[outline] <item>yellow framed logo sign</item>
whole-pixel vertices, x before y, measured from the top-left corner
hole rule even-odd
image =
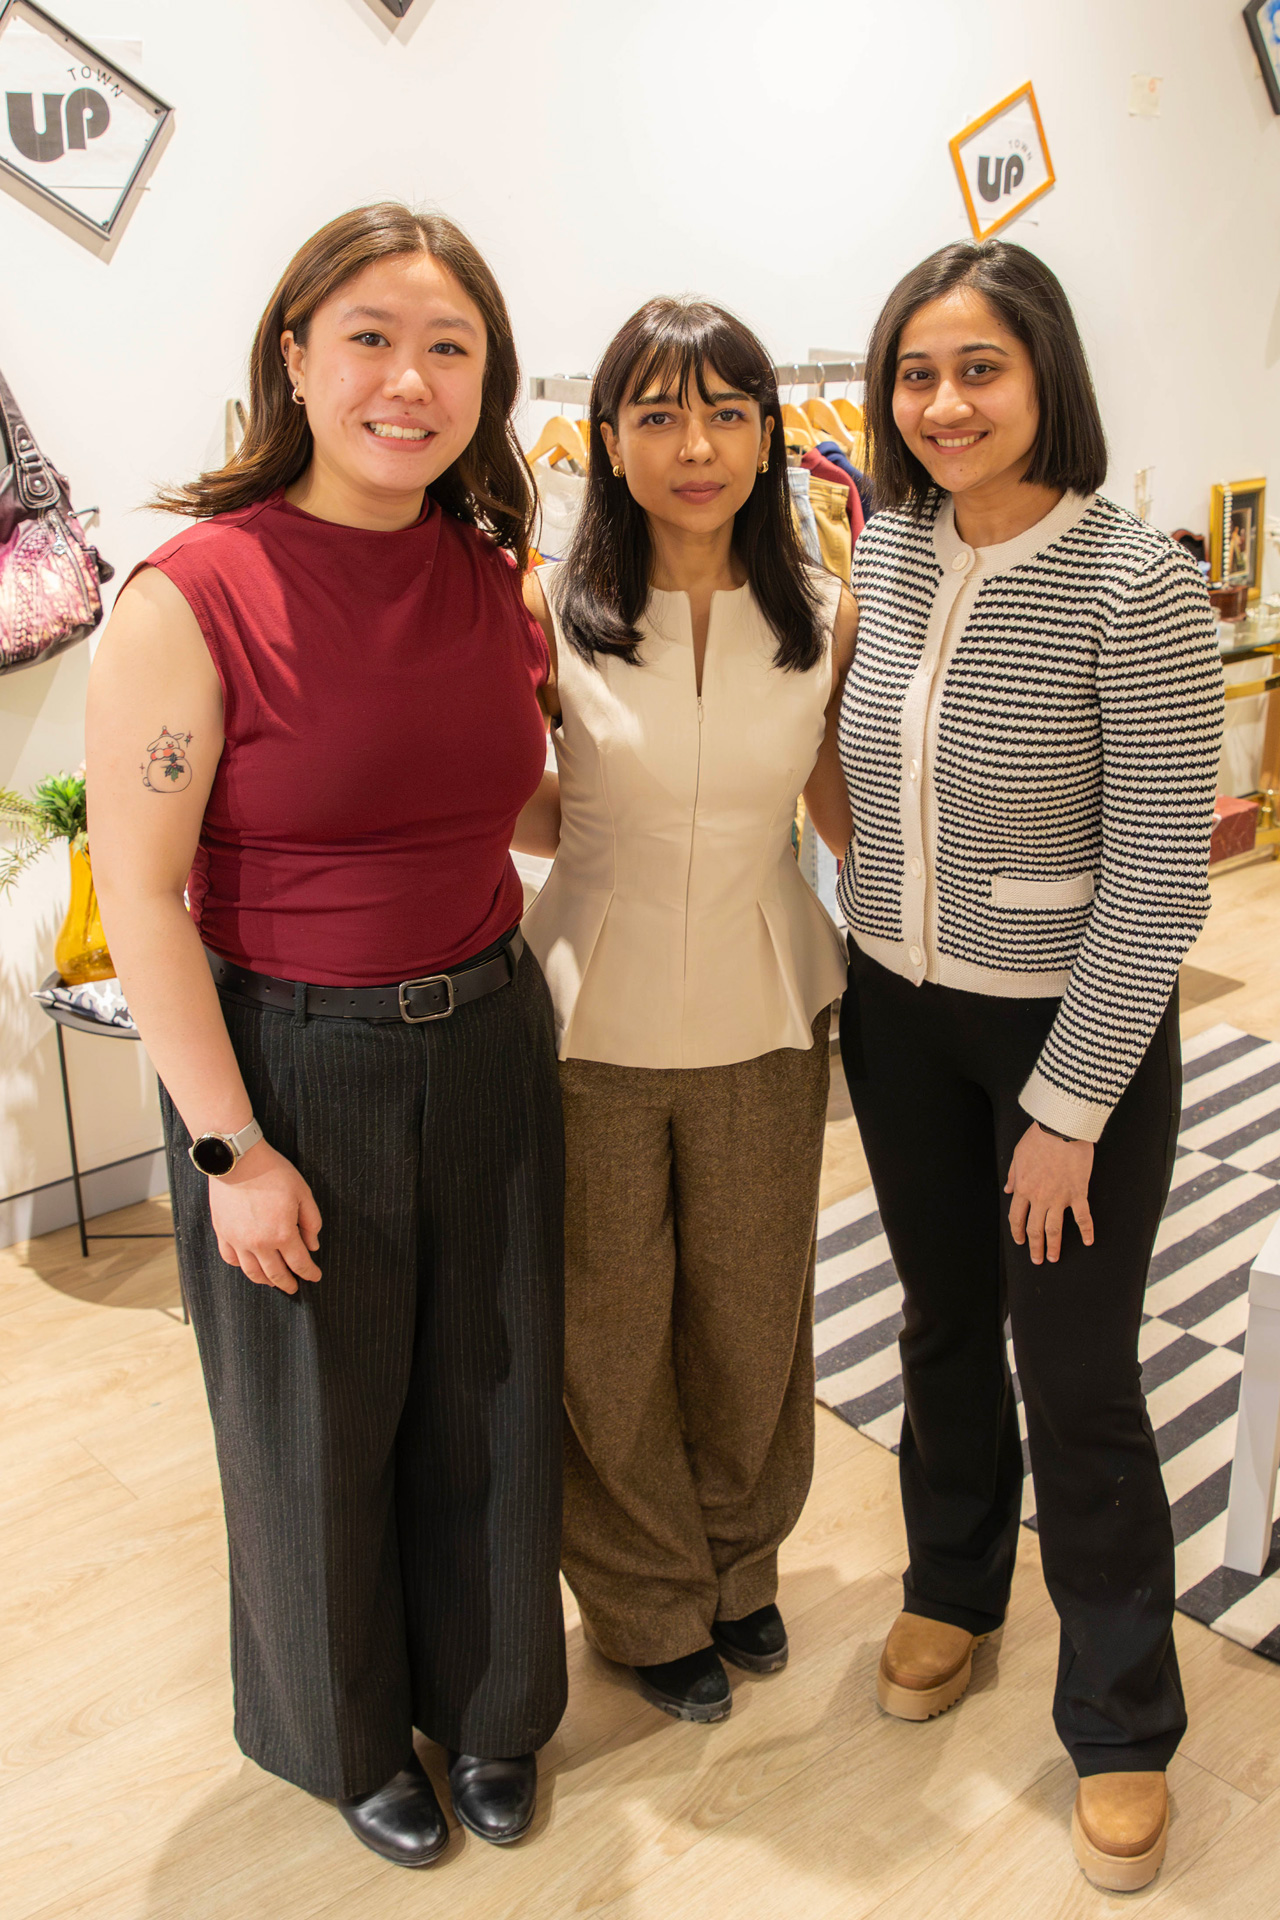
[[[1032,83],[1028,82],[962,131],[949,144],[973,234],[979,241],[997,233],[1053,187],[1056,179]]]

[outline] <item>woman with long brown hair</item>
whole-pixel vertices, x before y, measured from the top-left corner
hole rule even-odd
[[[724,1662],[762,1674],[785,1666],[789,1639],[776,1601],[778,1547],[796,1522],[811,1480],[815,1414],[811,1324],[814,1238],[828,1080],[828,1012],[844,976],[838,937],[792,858],[791,828],[802,787],[817,825],[843,844],[847,808],[835,750],[839,695],[852,650],[855,608],[838,579],[808,569],[791,522],[778,394],[768,353],[741,320],[708,303],[657,299],[633,315],[606,350],[592,388],[588,495],[568,559],[528,577],[526,595],[554,654],[544,698],[555,722],[562,814],[546,838],[556,866],[525,923],[555,1001],[566,1128],[566,1468],[563,1567],[599,1651],[632,1668],[644,1697],[675,1718],[722,1721],[732,1704]]]
[[[975,1647],[1003,1625],[1017,1555],[1024,1482],[1021,1399],[1045,1582],[1061,1623],[1053,1721],[1080,1778],[1072,1829],[1076,1858],[1095,1885],[1133,1892],[1158,1873],[1170,1825],[1166,1772],[1187,1723],[1174,1639],[1174,1533],[1138,1359],[1144,1288],[1172,1172],[1180,1104],[1177,968],[1208,912],[1207,864],[1222,721],[1222,678],[1211,608],[1189,555],[1102,495],[1108,448],[1084,348],[1065,290],[1047,265],[1020,245],[997,240],[947,245],[905,275],[891,294],[868,342],[867,410],[879,507],[854,556],[861,636],[839,723],[852,829],[838,893],[851,933],[840,1029],[846,1077],[904,1301],[900,1473],[908,1546],[902,1609],[882,1648],[877,1695],[886,1712],[921,1724],[958,1705],[970,1685]],[[1006,1320],[1013,1334],[1020,1394],[1006,1360]]]
[[[509,319],[493,274],[450,222],[385,203],[346,213],[309,239],[287,268],[256,333],[247,434],[236,460],[157,502],[195,519],[126,584],[93,667],[87,742],[96,875],[119,975],[161,1079],[179,1263],[209,1389],[229,1531],[237,1738],[252,1759],[313,1793],[334,1796],[364,1844],[397,1863],[422,1867],[442,1853],[449,1831],[412,1742],[414,1727],[446,1748],[454,1809],[471,1832],[501,1844],[526,1832],[535,1810],[536,1752],[558,1725],[566,1691],[559,1591],[562,1150],[551,1009],[542,974],[519,934],[522,892],[507,851],[543,775],[545,642],[520,601],[533,495],[510,423],[519,380]]]

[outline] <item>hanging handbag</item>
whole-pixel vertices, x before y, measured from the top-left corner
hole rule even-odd
[[[71,508],[66,480],[53,469],[41,453],[5,380],[0,374],[0,455],[9,463],[0,470],[0,673],[12,671],[51,657],[89,635],[102,620],[100,584],[112,578],[113,570],[88,543]]]

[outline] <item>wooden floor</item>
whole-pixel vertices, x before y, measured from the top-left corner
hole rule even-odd
[[[163,1242],[100,1242],[86,1263],[69,1229],[0,1254],[0,1914],[7,1920],[85,1915],[93,1920],[391,1920],[450,1909],[472,1920],[783,1920],[1051,1920],[1138,1908],[1167,1920],[1273,1920],[1280,1911],[1280,1670],[1178,1618],[1192,1727],[1170,1774],[1176,1807],[1167,1865],[1153,1888],[1135,1897],[1097,1894],[1075,1870],[1066,1835],[1075,1781],[1048,1718],[1057,1638],[1031,1535],[1024,1533],[1013,1605],[1002,1639],[978,1651],[973,1690],[959,1710],[928,1726],[903,1725],[878,1713],[872,1685],[880,1641],[898,1606],[903,1545],[894,1460],[820,1408],[818,1470],[801,1523],[784,1549],[781,1603],[792,1634],[791,1668],[772,1680],[735,1676],[735,1711],[723,1726],[699,1729],[665,1720],[586,1647],[567,1595],[571,1688],[567,1717],[544,1758],[540,1817],[529,1841],[505,1853],[458,1834],[440,1866],[419,1875],[384,1865],[355,1842],[334,1810],[260,1771],[233,1747],[226,1659],[227,1580],[215,1465],[192,1335],[181,1323],[172,1248]],[[1220,876],[1211,921],[1183,976],[1186,1031],[1223,1020],[1280,1039],[1280,868],[1268,864]],[[829,1123],[824,1200],[855,1190],[867,1179],[850,1118]],[[164,1203],[150,1202],[102,1225],[164,1225]],[[423,1755],[442,1790],[439,1754]]]

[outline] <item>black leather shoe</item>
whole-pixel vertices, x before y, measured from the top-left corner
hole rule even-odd
[[[633,1667],[641,1692],[650,1702],[673,1717],[700,1723],[718,1722],[728,1717],[732,1706],[732,1695],[728,1679],[715,1647],[709,1646],[694,1653],[670,1662]]]
[[[449,1834],[447,1823],[428,1778],[415,1756],[410,1765],[375,1792],[338,1800],[339,1809],[352,1830],[365,1845],[386,1860],[411,1868],[426,1867],[447,1849]]]
[[[758,1673],[776,1672],[786,1666],[789,1654],[788,1636],[777,1605],[771,1603],[738,1620],[717,1620],[712,1627],[713,1640],[723,1657],[743,1669]]]
[[[536,1810],[537,1782],[536,1754],[531,1753],[516,1757],[489,1759],[449,1752],[449,1779],[455,1813],[463,1826],[474,1835],[493,1844],[508,1845],[522,1838],[530,1829]]]

